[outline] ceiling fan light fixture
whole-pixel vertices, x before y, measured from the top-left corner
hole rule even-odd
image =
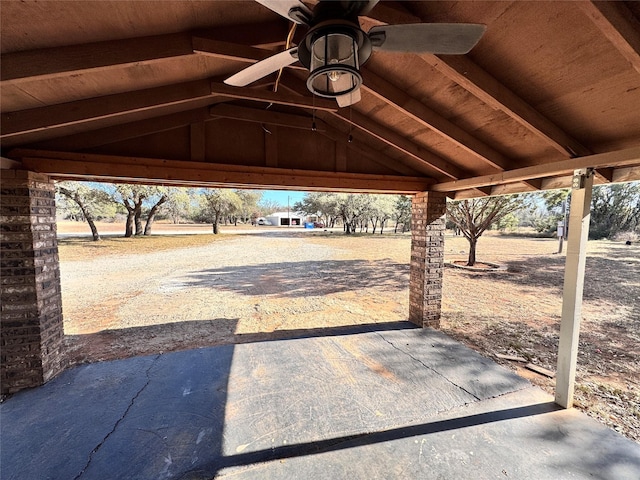
[[[352,35],[347,30],[339,31],[332,29],[324,29],[315,34],[311,41],[309,50],[310,56],[310,74],[307,80],[307,87],[313,93],[324,98],[333,98],[350,93],[358,88],[362,83],[362,78],[359,72],[359,46],[358,39]]]

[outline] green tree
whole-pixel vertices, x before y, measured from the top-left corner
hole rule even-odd
[[[530,196],[521,194],[512,195],[447,202],[447,217],[456,224],[469,243],[469,252],[467,266],[473,266],[476,262],[476,249],[478,239],[489,227],[511,213],[526,207],[530,202]]]
[[[234,190],[241,202],[239,209],[238,208],[236,219],[239,218],[242,223],[247,223],[254,220],[258,217],[258,205],[262,197],[262,192],[254,190]]]
[[[170,199],[171,191],[168,187],[139,185],[135,184],[120,184],[115,186],[112,195],[113,200],[124,206],[127,212],[127,216],[125,228],[125,237],[144,235],[150,235],[153,223],[157,214],[162,206]],[[143,228],[143,206],[149,207],[147,214],[145,224]]]
[[[202,211],[204,215],[212,225],[214,234],[219,234],[219,223],[227,216],[237,211],[241,208],[242,200],[235,191],[228,189],[208,189],[202,194],[201,201]]]
[[[323,222],[325,226],[333,227],[339,215],[338,208],[338,197],[336,193],[316,192],[305,193],[305,195],[302,200],[294,204],[294,210],[310,215],[316,215]]]
[[[402,234],[410,229],[411,220],[412,198],[411,196],[401,195],[397,197],[395,202],[393,218],[395,219],[395,224],[394,233],[397,233],[398,227],[400,225],[402,225]]]
[[[640,181],[622,184],[604,185],[594,187],[592,195],[590,229],[590,238],[596,239],[605,238],[613,238],[617,233],[636,230],[640,225]]]
[[[174,224],[179,224],[183,219],[187,219],[193,214],[193,205],[196,189],[190,188],[182,188],[174,187],[169,189],[170,191],[169,199],[166,203],[164,208],[169,217]]]
[[[61,182],[56,185],[56,193],[73,203],[63,202],[59,202],[67,209],[73,212],[74,209],[72,205],[76,207],[81,217],[85,219],[89,226],[92,233],[92,237],[95,242],[101,239],[95,224],[96,219],[108,209],[112,215],[115,213],[110,195],[104,190],[100,188],[93,187],[89,184],[81,182],[72,182]]]
[[[335,194],[337,210],[343,221],[345,234],[349,235],[350,234],[355,233],[358,223],[365,215],[369,207],[369,196],[361,194]]]
[[[374,235],[379,224],[380,227],[380,234],[383,234],[385,223],[393,216],[395,209],[397,198],[395,195],[371,195],[370,215],[373,228],[372,233]]]

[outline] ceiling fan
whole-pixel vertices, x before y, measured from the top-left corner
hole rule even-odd
[[[306,26],[308,30],[299,45],[281,52],[248,67],[225,80],[225,84],[242,87],[249,84],[298,61],[310,71],[306,84],[308,89],[314,94],[326,98],[335,98],[340,108],[359,102],[362,79],[359,69],[369,58],[373,50],[412,53],[453,54],[466,54],[476,45],[486,29],[485,25],[458,23],[427,23],[375,26],[365,33],[359,26],[358,16],[367,14],[379,0],[320,0],[312,10],[299,0],[255,0],[261,4],[293,22]]]

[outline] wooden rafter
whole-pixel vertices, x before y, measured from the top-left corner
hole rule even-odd
[[[282,126],[290,128],[311,130],[313,117],[271,111],[262,109],[257,109],[224,104],[214,106],[210,110],[210,115],[222,118],[228,118],[267,125],[269,129],[273,126]],[[372,160],[404,175],[413,176],[421,172],[407,167],[392,160],[366,144],[366,142],[355,141],[351,143],[350,147],[361,152]],[[337,129],[329,125],[320,119],[316,119],[316,131],[339,144],[347,144],[347,136]]]
[[[201,54],[246,62],[253,62],[267,57],[274,52],[264,48],[256,48],[252,45],[273,45],[277,39],[283,40],[286,35],[285,23],[281,21],[255,25],[238,26],[210,31],[190,32],[96,42],[83,44],[6,53],[1,56],[2,68],[0,76],[3,86],[27,80],[41,79],[64,75],[70,75],[86,71],[95,71],[134,64],[142,64],[169,59],[174,57]],[[222,40],[230,37],[243,41]]]
[[[318,112],[318,116],[328,123],[332,123],[332,118],[341,122],[349,123],[359,130],[389,146],[402,154],[407,165],[417,171],[430,175],[434,170],[451,179],[461,178],[465,176],[465,172],[440,157],[410,141],[401,135],[359,113],[354,109],[348,114],[340,110],[332,112]],[[304,85],[299,79],[290,75],[283,75],[282,84],[287,89],[300,95],[308,91]]]
[[[192,108],[194,103],[212,96],[209,80],[203,80],[93,98],[49,106],[2,114],[1,137],[5,146],[10,145],[7,141],[16,140],[23,144],[28,134],[44,131],[48,133],[68,127],[82,124],[93,123],[99,120],[125,116],[129,114],[171,105],[185,105],[184,110]]]
[[[1,55],[2,69],[0,75],[3,84],[9,84],[28,79],[50,77],[62,74],[72,74],[88,70],[99,70],[115,66],[162,60],[173,57],[193,54],[190,34],[174,34],[85,44],[10,53]]]
[[[231,164],[223,164],[92,154],[42,151],[20,149],[11,152],[11,156],[21,161],[23,168],[62,179],[91,179],[103,181],[134,183],[149,183],[167,185],[188,185],[265,188],[303,188],[310,191],[319,190],[331,190],[352,192],[391,193],[410,194],[426,190],[433,180],[419,177],[361,174],[261,167],[238,166]]]
[[[516,182],[570,174],[574,170],[584,168],[594,168],[635,167],[640,165],[640,147],[636,147],[619,151],[598,154],[566,160],[558,162],[515,169],[498,173],[436,184],[431,187],[431,191],[450,192],[481,187],[499,185]]]
[[[200,107],[202,108],[152,118],[135,122],[126,123],[100,129],[85,132],[38,143],[32,146],[39,149],[73,151],[97,147],[130,139],[140,137],[210,120],[209,107]]]
[[[592,154],[590,150],[574,139],[479,66],[467,56],[460,55],[450,56],[439,56],[428,54],[424,54],[419,57],[426,63],[468,91],[488,105],[503,112],[523,126],[536,134],[559,152],[571,156],[580,156]],[[377,9],[372,12],[375,19],[382,23],[390,23],[397,22],[400,14],[403,22],[419,22],[423,20],[407,12],[403,12],[396,8]]]
[[[626,6],[621,2],[582,1],[579,4],[583,11],[594,23],[601,32],[629,62],[638,73],[640,73],[640,22]]]
[[[400,89],[370,70],[363,68],[363,89],[370,93],[418,123],[428,128],[473,155],[481,161],[497,169],[506,169],[511,162],[503,155],[429,108]]]
[[[232,98],[333,111],[338,109],[334,101],[289,95],[285,93],[250,89],[240,89],[220,83],[207,80],[189,82],[93,98],[49,106],[14,112],[3,113],[0,137],[5,147],[36,142],[88,130],[110,126],[119,123],[153,117],[191,109],[215,102],[215,98]]]

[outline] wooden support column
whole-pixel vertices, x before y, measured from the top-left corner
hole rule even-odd
[[[594,175],[592,169],[583,169],[574,171],[570,211],[567,250],[563,294],[563,300],[556,380],[555,402],[565,408],[572,408],[573,400],[580,327],[587,245],[590,217],[590,208]]]
[[[62,360],[63,326],[59,266],[56,233],[56,214],[54,185],[46,175],[19,170],[1,170],[0,236],[2,249],[0,300],[0,372],[1,394],[6,395],[23,389],[40,385],[57,375],[64,367]]]
[[[442,288],[442,280],[444,265],[444,249],[446,194],[437,192],[425,192],[414,195],[412,202],[411,233],[412,231],[410,274],[410,292],[409,321],[421,327],[439,328],[440,324]]]

